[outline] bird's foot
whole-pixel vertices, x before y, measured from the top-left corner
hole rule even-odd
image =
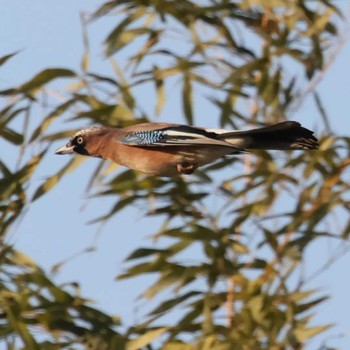
[[[196,170],[198,166],[196,164],[188,163],[180,163],[182,164],[177,164],[177,169],[180,174],[191,174]]]

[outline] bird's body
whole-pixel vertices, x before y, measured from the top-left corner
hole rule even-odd
[[[57,150],[55,154],[65,154],[72,153],[103,158],[150,175],[169,176],[175,176],[181,174],[190,174],[199,167],[210,163],[223,156],[242,152],[248,149],[287,150],[298,149],[314,149],[318,147],[317,139],[313,136],[313,132],[303,127],[298,122],[284,122],[267,127],[245,131],[229,131],[221,129],[207,129],[175,124],[161,123],[143,123],[124,128],[94,127],[77,132],[66,145]]]

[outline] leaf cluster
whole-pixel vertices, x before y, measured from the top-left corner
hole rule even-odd
[[[145,310],[143,321],[121,331],[118,320],[92,307],[89,301],[80,297],[78,285],[58,286],[31,260],[4,243],[0,255],[0,335],[11,349],[19,342],[27,349],[79,348],[79,344],[92,349],[153,349],[174,350],[209,349],[302,349],[313,336],[325,331],[330,325],[315,325],[311,317],[326,297],[306,287],[308,280],[299,273],[306,250],[318,239],[348,239],[350,231],[349,174],[350,138],[335,135],[321,138],[321,147],[318,151],[279,155],[263,152],[225,159],[209,166],[188,178],[167,179],[148,177],[101,162],[90,176],[90,194],[98,198],[112,197],[115,201],[102,217],[92,218],[91,222],[106,222],[131,206],[141,207],[148,217],[162,221],[151,245],[138,248],[128,256],[125,271],[118,275],[119,279],[136,278],[145,274],[154,276],[155,281],[142,292],[142,298],[156,300],[157,306]],[[89,19],[87,26],[112,15],[117,22],[105,40],[105,52],[111,63],[113,74],[106,76],[90,69],[88,44],[79,73],[65,68],[47,68],[19,86],[0,91],[4,104],[0,111],[0,137],[16,154],[15,161],[0,159],[0,236],[4,242],[11,228],[30,208],[32,202],[47,194],[63,177],[81,165],[83,158],[73,158],[36,187],[31,182],[38,166],[44,163],[48,148],[53,142],[65,139],[76,131],[75,127],[63,127],[62,119],[72,125],[94,123],[119,127],[152,120],[149,114],[161,114],[176,87],[180,98],[183,118],[186,122],[201,125],[196,106],[200,103],[210,106],[218,125],[233,128],[267,124],[285,119],[296,106],[301,106],[307,92],[312,92],[322,121],[328,120],[315,84],[327,67],[328,52],[339,45],[340,35],[336,24],[342,14],[330,1],[233,1],[114,0],[104,3]],[[153,92],[152,111],[147,110],[141,93],[146,89]],[[12,59],[15,53],[0,57],[0,66]],[[125,65],[116,60],[122,52],[127,57]],[[45,111],[41,118],[36,117],[38,110]],[[64,87],[56,88],[58,78]],[[339,215],[345,219],[337,221]]]

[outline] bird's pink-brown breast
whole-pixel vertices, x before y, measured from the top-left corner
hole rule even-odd
[[[194,146],[163,147],[159,148],[127,146],[119,144],[112,153],[108,155],[109,159],[117,163],[150,175],[171,176],[179,175],[178,165],[185,164],[192,164],[196,170],[196,168],[212,162],[218,158],[228,154],[232,152],[232,149],[225,147],[216,147]]]
[[[177,173],[176,165],[182,160],[183,156],[179,155],[174,149],[170,150],[166,150],[170,147],[162,147],[161,150],[155,148],[123,145],[120,140],[131,132],[127,129],[104,128],[103,133],[96,133],[89,135],[86,144],[86,149],[89,154],[96,157],[100,157],[128,167],[150,175],[163,174],[166,176],[171,176]]]
[[[172,176],[177,174],[177,170],[176,166],[183,161],[183,156],[177,152],[174,152],[174,149],[170,150],[161,148],[161,150],[148,147],[141,147],[129,146],[121,144],[117,144],[114,150],[113,150],[107,154],[108,158],[114,162],[150,175],[155,175]]]

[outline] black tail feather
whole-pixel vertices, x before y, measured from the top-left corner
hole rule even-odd
[[[288,121],[257,129],[221,134],[220,137],[230,143],[236,143],[235,140],[242,140],[242,144],[243,148],[248,149],[284,150],[302,149],[317,149],[319,145],[316,137],[314,136],[312,131],[302,127],[300,123],[293,121]]]

